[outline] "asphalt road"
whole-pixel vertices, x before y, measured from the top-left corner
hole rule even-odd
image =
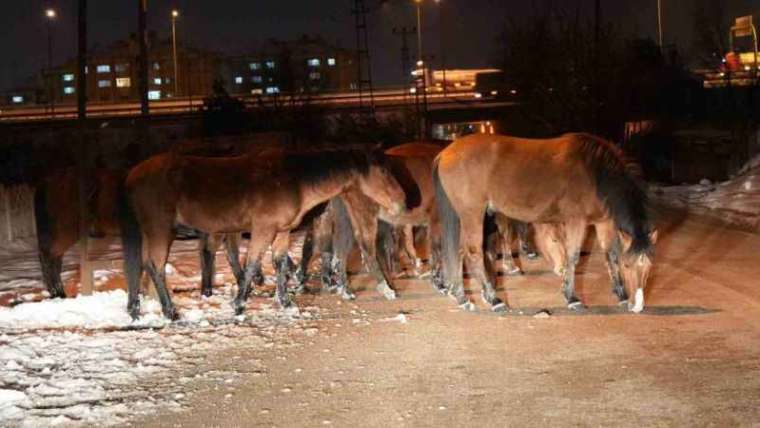
[[[401,299],[391,302],[383,301],[371,287],[368,278],[355,277],[354,287],[368,286],[353,303],[339,301],[332,295],[299,296],[299,304],[323,307],[322,319],[314,324],[312,335],[286,335],[273,347],[255,352],[226,349],[208,355],[198,371],[223,370],[239,373],[234,383],[227,385],[196,381],[188,384],[189,406],[179,413],[169,412],[134,422],[134,426],[529,426],[749,426],[760,420],[760,236],[670,211],[657,222],[661,231],[655,268],[647,292],[647,309],[640,316],[617,311],[600,252],[592,246],[579,269],[579,293],[592,310],[583,316],[564,312],[559,280],[542,261],[524,263],[526,276],[500,278],[501,295],[506,294],[514,312],[503,317],[490,314],[482,305],[477,313],[461,313],[449,299],[435,294],[424,280],[399,281]],[[532,316],[543,307],[553,313],[547,317]]]

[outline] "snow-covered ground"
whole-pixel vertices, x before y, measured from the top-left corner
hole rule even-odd
[[[160,409],[181,409],[188,395],[182,385],[197,379],[219,382],[234,390],[235,373],[208,373],[199,368],[198,362],[210,356],[223,357],[225,349],[237,348],[262,349],[273,346],[278,334],[308,333],[320,312],[314,307],[302,308],[301,312],[284,312],[274,308],[269,299],[253,298],[245,316],[235,317],[229,304],[234,288],[228,284],[206,300],[194,292],[174,296],[182,317],[178,322],[168,323],[160,317],[159,303],[148,299],[143,304],[144,316],[133,324],[126,313],[126,293],[120,289],[66,300],[51,300],[17,305],[13,308],[0,308],[0,426],[99,425],[121,425],[132,417],[147,414]]]
[[[705,180],[699,184],[678,186],[658,187],[652,188],[654,197],[664,202],[716,217],[726,222],[748,228],[760,232],[760,156],[756,156],[734,177],[727,181],[714,184]]]
[[[200,274],[196,242],[175,242],[167,269],[167,282],[175,292],[173,298],[181,316],[179,321],[170,324],[161,316],[159,303],[149,298],[142,300],[142,317],[134,323],[126,313],[126,292],[120,289],[121,271],[117,268],[95,271],[96,294],[74,298],[36,301],[43,297],[34,246],[19,244],[20,248],[5,248],[0,253],[3,268],[0,289],[13,294],[12,307],[0,307],[0,426],[84,426],[123,425],[133,418],[160,410],[181,409],[190,397],[185,385],[205,381],[221,385],[234,394],[235,372],[206,371],[202,364],[208,358],[223,358],[226,349],[265,350],[273,346],[294,346],[297,341],[280,339],[297,334],[314,334],[314,322],[323,314],[315,307],[302,307],[300,311],[284,312],[276,308],[269,297],[251,297],[245,316],[236,317],[229,303],[235,292],[230,271],[222,253],[217,254],[216,283],[225,285],[215,288],[213,297],[204,298],[199,295]],[[64,277],[72,278],[75,274],[76,255],[68,254],[71,261]],[[105,258],[119,259],[119,245],[109,245]]]

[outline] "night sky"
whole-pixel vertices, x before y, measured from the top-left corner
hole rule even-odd
[[[350,14],[351,0],[149,0],[149,28],[165,36],[170,32],[170,10],[176,6],[183,13],[179,25],[180,37],[200,46],[228,52],[244,52],[269,37],[288,39],[304,34],[319,34],[345,47],[353,48],[355,44],[353,18]],[[58,63],[76,55],[76,0],[1,0],[4,5],[0,20],[0,52],[0,88],[6,89],[38,71],[46,64],[46,29],[43,11],[48,3],[56,9],[59,16],[54,25],[54,62]],[[444,7],[446,27],[447,65],[459,67],[478,67],[491,65],[497,36],[506,17],[517,19],[531,15],[533,0],[442,0],[443,6],[435,6],[432,0],[426,0],[423,16],[424,41],[423,52],[438,55],[440,45],[438,7]],[[392,34],[393,27],[412,26],[416,23],[412,0],[390,0],[380,7],[379,0],[366,0],[372,11],[369,18],[372,64],[377,84],[394,83],[400,79],[400,39]],[[125,37],[136,29],[136,0],[89,0],[90,44],[103,46]],[[604,18],[612,22],[628,35],[656,37],[656,0],[602,0]],[[691,47],[694,0],[664,0],[665,40],[687,49]],[[760,0],[726,0],[729,17],[754,13],[756,18],[760,18]],[[571,4],[582,3],[590,17],[593,0],[554,0]]]

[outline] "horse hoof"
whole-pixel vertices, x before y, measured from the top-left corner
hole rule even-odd
[[[472,302],[468,301],[465,302],[459,305],[459,308],[466,312],[476,312],[477,308],[476,307]]]
[[[526,252],[526,257],[530,260],[535,260],[539,258],[539,254],[536,252],[528,252],[527,254]]]
[[[340,297],[344,300],[354,300],[356,299],[356,295],[350,291],[346,289],[344,289],[339,292]]]
[[[179,316],[174,306],[163,311],[164,315],[167,319],[171,321],[175,321],[179,319]]]
[[[397,293],[393,290],[389,288],[386,290],[382,291],[383,296],[388,300],[394,300],[398,298]]]
[[[568,304],[568,309],[569,309],[576,312],[582,312],[586,310],[587,308],[583,303],[579,301],[578,301],[573,302]]]
[[[208,288],[210,289],[204,289],[201,291],[201,295],[205,297],[210,297],[214,294],[213,293],[212,289]]]
[[[384,281],[379,284],[378,283],[377,290],[388,300],[395,300],[397,297],[397,293]]]
[[[618,306],[625,307],[627,308],[629,303],[627,299],[626,300],[622,300],[618,302]]]
[[[494,303],[491,308],[492,311],[496,313],[504,313],[508,311],[508,308],[506,304],[498,299],[495,299],[499,302]]]
[[[511,276],[522,275],[523,273],[522,269],[518,267],[511,267],[513,268],[504,267],[503,270],[504,274]]]

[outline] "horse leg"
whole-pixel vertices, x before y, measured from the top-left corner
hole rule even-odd
[[[172,241],[172,229],[168,227],[164,229],[153,228],[153,233],[145,235],[145,239],[147,252],[147,259],[144,263],[147,272],[153,281],[160,302],[162,307],[162,312],[167,319],[173,320],[177,319],[177,312],[172,302],[170,294],[166,284],[165,273],[165,267]]]
[[[538,223],[533,225],[535,233],[534,235],[536,244],[538,249],[545,258],[552,266],[553,272],[558,276],[563,277],[567,261],[567,257],[561,224],[556,224]]]
[[[308,275],[309,265],[313,255],[314,243],[314,238],[313,229],[309,228],[304,238],[302,249],[302,256],[295,273],[295,279],[297,284],[294,290],[295,294],[303,294],[306,290],[306,283],[308,279]]]
[[[520,250],[529,260],[533,260],[538,259],[539,255],[530,239],[530,225],[524,222],[513,220],[512,223],[519,240],[519,246]]]
[[[413,265],[413,275],[418,278],[420,274],[419,270],[422,264],[421,260],[418,256],[415,246],[414,237],[414,225],[405,225],[402,230],[404,242],[403,240],[404,247],[408,257]]]
[[[245,264],[242,275],[238,280],[238,293],[235,299],[233,300],[232,305],[235,310],[236,315],[242,315],[245,309],[245,306],[251,290],[251,284],[257,274],[261,272],[261,256],[266,249],[272,242],[275,236],[274,228],[269,229],[261,228],[263,230],[257,230],[257,233],[251,233],[251,238],[249,241]]]
[[[586,231],[586,224],[576,222],[565,225],[565,245],[567,257],[563,279],[563,283],[562,290],[566,300],[569,309],[577,311],[585,310],[585,307],[577,296],[575,290],[575,268],[580,259],[580,255],[581,247],[585,237]]]
[[[63,256],[52,254],[49,250],[40,248],[38,252],[39,261],[42,269],[42,273],[43,281],[51,298],[65,298],[66,296],[63,283],[61,279],[62,261]]]
[[[240,261],[239,254],[240,234],[236,233],[228,233],[223,235],[226,257],[236,281],[240,281],[244,274]]]
[[[215,258],[216,250],[219,245],[218,236],[214,235],[214,234],[202,233],[199,242],[202,274],[201,295],[208,297],[212,296],[213,292],[213,283],[215,275]]]
[[[282,309],[287,309],[295,306],[287,289],[287,283],[291,265],[288,254],[289,242],[289,231],[277,233],[272,247],[272,262],[276,270],[276,292],[275,299]]]
[[[515,265],[512,255],[512,249],[511,245],[512,239],[512,230],[520,231],[515,227],[513,222],[503,215],[497,214],[495,217],[495,222],[499,232],[499,236],[501,244],[502,260],[503,271],[509,275],[520,275],[524,273],[519,266]]]
[[[492,276],[488,274],[484,261],[483,248],[483,222],[484,214],[481,212],[474,215],[465,216],[461,216],[461,233],[466,265],[468,271],[476,280],[480,282],[482,289],[481,295],[484,301],[491,306],[492,311],[497,312],[503,312],[507,310],[507,306],[502,300],[497,298]]]
[[[602,223],[596,223],[595,228],[598,242],[605,253],[608,271],[611,281],[613,294],[617,297],[620,305],[627,305],[628,299],[620,269],[620,257],[622,248],[613,222],[610,221]]]

